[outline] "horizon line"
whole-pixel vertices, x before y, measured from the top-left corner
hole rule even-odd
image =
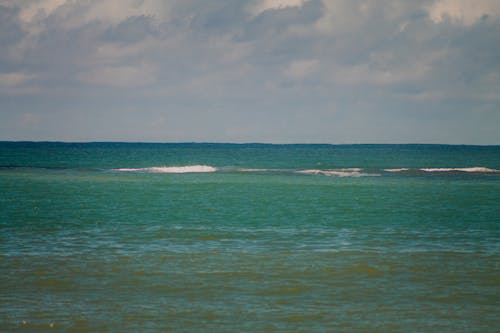
[[[385,145],[396,145],[421,146],[425,145],[432,146],[430,145],[439,146],[472,146],[491,147],[500,146],[500,144],[478,144],[456,143],[420,143],[416,142],[402,143],[348,143],[304,142],[290,142],[286,143],[272,142],[228,142],[206,141],[117,141],[113,140],[81,141],[46,140],[0,140],[0,143],[49,143],[72,144],[97,144],[101,143],[130,144],[194,144],[207,145],[211,144],[230,145],[283,145],[281,146],[290,145],[315,145],[338,146],[347,145],[351,146],[358,145],[378,145],[376,146]]]

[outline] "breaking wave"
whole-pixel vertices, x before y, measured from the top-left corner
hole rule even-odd
[[[409,168],[396,168],[394,169],[384,169],[384,171],[389,172],[402,172],[409,171]]]
[[[242,172],[249,172],[247,173],[256,172],[266,172],[275,171],[277,170],[270,169],[252,168],[240,168],[242,169],[237,169],[237,171]]]
[[[388,172],[399,172],[416,171],[420,171],[429,173],[436,172],[444,173],[449,172],[457,172],[480,173],[499,173],[500,170],[496,169],[493,169],[485,167],[465,167],[463,168],[419,168],[415,169],[405,168],[383,169],[383,171]]]
[[[379,174],[375,174],[361,173],[362,169],[358,168],[346,168],[344,169],[323,170],[318,169],[300,170],[295,172],[303,174],[320,175],[332,176],[343,177],[352,177],[375,176],[380,176]]]
[[[213,172],[217,171],[217,168],[211,166],[203,165],[191,165],[187,166],[165,166],[159,167],[137,168],[124,168],[114,169],[115,171],[126,172],[135,172],[158,173],[206,173]]]
[[[369,172],[361,168],[320,169],[284,169],[250,168],[245,168],[223,167],[219,168],[207,165],[186,165],[184,166],[163,166],[139,168],[124,168],[112,169],[112,171],[138,173],[169,173],[173,174],[192,173],[232,172],[245,173],[291,173],[309,175],[317,175],[341,177],[354,177],[381,176],[382,172],[395,173],[417,172],[432,173],[451,173],[455,172],[478,173],[500,173],[500,169],[493,169],[485,167],[444,168],[401,168],[373,169]]]
[[[491,173],[500,172],[500,170],[496,169],[492,169],[484,167],[469,167],[465,168],[422,168],[419,170],[426,172],[467,172],[486,173]]]

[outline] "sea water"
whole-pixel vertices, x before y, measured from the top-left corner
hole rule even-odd
[[[130,143],[25,143],[2,142],[0,148],[0,332],[433,332],[499,332],[500,326],[500,146],[389,145],[136,144]]]

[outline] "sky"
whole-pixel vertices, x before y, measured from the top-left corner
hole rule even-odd
[[[67,141],[218,142],[321,143],[401,143],[500,144],[500,1],[496,0],[212,0],[0,0],[0,140]]]

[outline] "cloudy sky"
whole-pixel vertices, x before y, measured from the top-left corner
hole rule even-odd
[[[500,144],[500,1],[496,0],[175,0],[0,0],[0,140],[115,141],[194,141],[227,142],[418,143]]]

